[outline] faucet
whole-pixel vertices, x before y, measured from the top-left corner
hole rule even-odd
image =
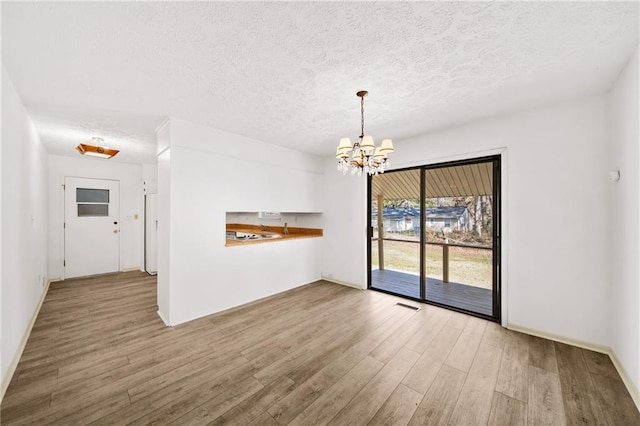
[[[287,225],[287,223],[284,223],[283,232],[284,235],[287,235],[289,233]]]

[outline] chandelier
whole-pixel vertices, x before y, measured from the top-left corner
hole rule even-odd
[[[364,98],[369,93],[366,91],[359,91],[355,94],[360,97],[361,109],[361,134],[356,142],[352,145],[349,137],[341,138],[336,151],[336,157],[338,160],[338,170],[345,174],[350,170],[352,175],[356,174],[360,176],[364,173],[371,175],[376,175],[383,172],[390,167],[390,162],[387,155],[395,151],[391,139],[384,139],[379,147],[375,146],[372,136],[364,136]]]

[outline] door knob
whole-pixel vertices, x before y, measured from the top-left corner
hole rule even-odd
[[[116,230],[113,230],[114,235],[115,234],[119,233],[118,232],[117,228]]]
[[[114,221],[113,224],[116,225],[119,223],[116,221]]]

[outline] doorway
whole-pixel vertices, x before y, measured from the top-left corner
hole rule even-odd
[[[394,171],[370,177],[368,184],[369,199],[368,288],[377,290],[498,321],[500,315],[500,156],[493,156],[461,161],[424,166]]]
[[[63,265],[65,278],[70,278],[116,272],[120,270],[119,181],[87,178],[65,177],[64,194],[64,256]]]

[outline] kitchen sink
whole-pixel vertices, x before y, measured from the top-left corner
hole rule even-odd
[[[262,234],[258,234],[239,232],[233,232],[227,231],[226,238],[228,239],[240,241],[262,240],[265,239],[273,239],[282,238],[281,234],[272,233]]]
[[[261,234],[260,233],[259,238],[264,239],[275,239],[283,237],[279,234]]]

